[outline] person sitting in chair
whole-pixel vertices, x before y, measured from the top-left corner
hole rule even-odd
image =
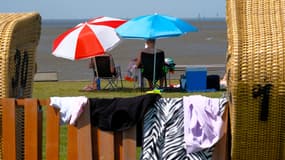
[[[90,59],[89,66],[90,69],[93,69],[94,75],[94,77],[92,81],[92,84],[88,85],[83,88],[83,90],[88,91],[96,90],[98,88],[97,84],[97,80],[99,80],[95,77],[97,77],[97,74],[95,70],[95,57],[94,57]],[[108,56],[110,59],[110,72],[114,75],[116,75],[116,70],[114,61],[112,55],[106,52],[105,54],[101,55],[98,56]]]
[[[110,70],[112,74],[113,72],[114,76],[116,74],[116,70],[114,60],[111,54],[106,52],[105,54],[101,55],[98,56],[109,56],[110,60]],[[91,58],[89,66],[89,68],[92,68],[92,70],[94,66],[95,68],[95,58]]]
[[[145,47],[139,54],[137,58],[137,62],[136,64],[137,68],[141,68],[142,70],[142,76],[146,78],[148,81],[148,83],[150,88],[152,89],[156,86],[153,86],[158,79],[160,81],[159,86],[160,88],[163,87],[164,82],[165,78],[164,61],[164,51],[160,49],[155,49],[155,39],[147,39],[145,43]],[[154,83],[153,81],[153,72],[154,62],[153,58],[154,56],[154,52],[156,55],[156,59],[155,66],[156,64],[155,77]],[[152,58],[147,58],[150,57]]]

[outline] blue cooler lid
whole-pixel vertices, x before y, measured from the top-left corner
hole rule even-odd
[[[188,67],[187,66],[186,71],[207,71],[207,68],[205,67]]]

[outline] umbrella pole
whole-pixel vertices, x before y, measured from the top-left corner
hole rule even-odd
[[[156,45],[154,45],[154,65],[153,70],[154,68],[153,75],[153,82],[152,83],[154,88],[156,88],[155,79],[156,72],[155,74],[156,70]]]
[[[92,85],[94,85],[94,82],[96,82],[96,88],[97,88],[97,85],[99,85],[97,84],[97,75],[99,75],[97,74],[97,71],[95,67],[95,61],[93,66],[93,74],[94,76],[93,76],[93,82],[92,82]],[[94,86],[93,86],[94,87]]]
[[[93,76],[94,74],[93,80],[97,79],[96,78],[96,71],[94,65],[93,67]]]

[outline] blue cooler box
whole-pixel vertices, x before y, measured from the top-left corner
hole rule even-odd
[[[202,91],[206,91],[207,87],[207,69],[202,67],[203,68],[186,68],[186,90],[187,92]]]

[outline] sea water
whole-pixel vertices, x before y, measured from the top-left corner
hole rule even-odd
[[[165,38],[157,40],[156,47],[164,50],[167,58],[168,57],[172,58],[177,65],[198,65],[221,64],[225,64],[227,47],[227,42],[226,23],[224,19],[188,19],[186,21],[197,27],[199,31],[197,32],[191,32],[185,35],[179,37]],[[89,59],[74,61],[56,57],[52,53],[53,40],[59,35],[68,29],[75,26],[80,23],[86,20],[43,20],[42,23],[41,35],[36,54],[36,60],[38,68],[38,72],[57,72],[59,80],[93,80],[93,71],[88,68],[88,61]],[[113,56],[116,65],[120,65],[123,76],[126,73],[128,64],[130,60],[138,56],[139,52],[144,46],[144,40],[132,40],[122,39],[121,43],[110,52]],[[181,75],[177,75],[178,79]]]

